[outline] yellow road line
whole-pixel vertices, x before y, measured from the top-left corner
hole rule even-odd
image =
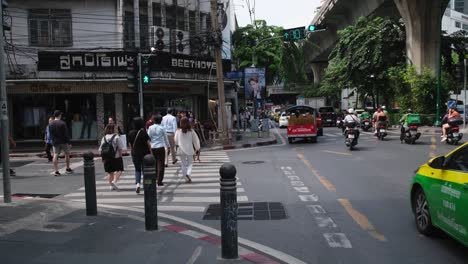
[[[387,241],[387,240],[384,235],[378,233],[374,227],[370,222],[366,216],[354,209],[348,199],[338,199],[338,200],[348,213],[361,228],[366,231],[373,237],[378,240],[383,242]]]
[[[431,158],[437,157],[436,156],[436,155],[434,151],[432,150],[435,150],[437,148],[436,143],[437,142],[435,137],[431,137],[431,149],[432,149],[429,154]]]
[[[318,172],[312,165],[304,156],[303,154],[297,154],[297,155],[303,162],[312,172],[327,190],[335,192],[336,190],[335,186],[327,179]]]
[[[352,156],[352,154],[348,153],[339,152],[331,151],[323,150],[322,152],[334,154],[349,156]]]

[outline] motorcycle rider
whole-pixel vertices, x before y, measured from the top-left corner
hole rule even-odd
[[[459,118],[460,116],[460,115],[455,109],[455,107],[450,107],[447,118],[447,121],[451,119],[454,118]],[[451,126],[447,123],[443,124],[442,128],[443,132],[442,138],[441,142],[443,142],[447,140],[447,129]]]
[[[377,134],[377,128],[379,121],[380,117],[385,117],[387,120],[388,118],[386,114],[382,109],[380,106],[374,114],[373,113],[374,130],[374,134]]]
[[[350,123],[355,123],[356,125],[356,127],[360,124],[360,119],[357,117],[353,108],[349,108],[351,109],[348,109],[348,113],[344,119],[344,127],[348,127],[346,126]],[[356,128],[356,135],[356,139],[359,138],[359,129]]]
[[[412,114],[412,109],[409,108],[407,111],[407,113],[402,116],[398,122],[402,124],[401,129],[401,131],[400,140],[403,141],[405,133],[409,127],[408,124],[408,115],[411,114]]]

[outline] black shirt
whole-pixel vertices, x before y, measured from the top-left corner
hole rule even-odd
[[[70,143],[70,139],[68,130],[67,125],[64,121],[60,120],[53,120],[49,125],[49,129],[51,138],[53,145],[64,144]]]
[[[128,137],[128,141],[132,146],[131,155],[137,157],[143,157],[147,154],[151,154],[150,153],[147,142],[148,141],[150,140],[149,136],[146,131],[145,129],[141,129],[139,133],[140,134],[138,134],[138,130],[131,130],[129,133]]]

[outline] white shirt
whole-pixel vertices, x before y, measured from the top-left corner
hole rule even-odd
[[[347,114],[344,120],[345,123],[351,123],[355,122],[357,126],[360,122],[360,119],[357,117],[353,115],[348,114],[348,116]]]
[[[175,145],[179,148],[181,152],[189,156],[195,154],[195,150],[199,151],[200,147],[200,142],[197,135],[193,130],[187,131],[187,133],[183,133],[181,129],[178,129],[175,134]]]
[[[163,117],[161,124],[167,133],[175,133],[177,129],[177,122],[175,117],[170,114],[168,114]]]

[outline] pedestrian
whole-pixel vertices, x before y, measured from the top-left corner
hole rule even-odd
[[[111,123],[106,126],[105,130],[105,134],[102,139],[99,149],[101,153],[102,160],[104,165],[104,169],[107,174],[110,187],[110,190],[118,190],[117,183],[124,169],[123,165],[122,152],[123,146],[118,134],[116,132],[116,126]],[[113,148],[109,148],[110,145]]]
[[[175,116],[173,116],[174,110],[169,108],[166,115],[162,118],[162,122],[161,123],[162,126],[165,130],[167,134],[170,146],[168,148],[168,155],[167,153],[168,157],[170,152],[172,159],[172,164],[174,164],[178,161],[176,157],[174,139],[175,133],[177,129],[177,121]]]
[[[10,145],[10,149],[12,148],[16,148],[16,143],[12,136],[10,135],[8,135],[8,140]],[[16,176],[16,172],[11,168],[10,169],[10,176]],[[0,164],[2,164],[2,158],[1,145],[1,141],[0,143]]]
[[[108,119],[108,124],[114,124],[114,125],[116,128],[119,135],[123,135],[123,131],[121,130],[120,126],[118,126],[114,117],[110,116]]]
[[[200,150],[200,142],[196,133],[192,130],[189,122],[187,118],[182,118],[180,124],[181,122],[181,127],[176,131],[175,138],[175,143],[177,147],[177,152],[181,159],[181,168],[182,174],[186,179],[187,184],[192,182],[190,177],[192,172],[193,155]]]
[[[131,155],[132,159],[135,169],[135,174],[136,194],[140,193],[142,170],[143,166],[143,162],[144,156],[151,153],[151,148],[150,139],[144,127],[144,120],[140,117],[133,117],[133,123],[134,129],[129,132],[129,144],[131,148]]]
[[[145,124],[145,128],[148,132],[149,127],[154,124],[153,121],[153,120],[155,116],[155,115],[156,114],[152,113],[151,112],[150,117],[146,122]]]
[[[165,169],[165,147],[169,148],[170,144],[167,133],[164,128],[161,124],[162,120],[162,115],[156,115],[153,121],[153,125],[149,127],[148,132],[149,137],[151,142],[151,150],[155,158],[156,162],[157,186],[164,186],[163,181]]]
[[[58,168],[58,161],[59,155],[63,152],[65,156],[66,168],[66,173],[73,173],[73,171],[70,167],[70,150],[71,146],[70,141],[70,136],[67,125],[63,120],[61,120],[62,116],[62,112],[59,110],[54,110],[54,119],[49,125],[49,130],[53,148],[54,155],[53,156],[53,164],[55,171],[54,176],[60,176],[61,174]]]
[[[52,122],[55,119],[52,117],[50,117],[48,121],[48,124],[45,131],[45,139],[44,137],[45,143],[45,151],[49,162],[52,162],[53,158],[51,152],[52,146],[52,142],[50,134],[50,130],[49,126]]]

